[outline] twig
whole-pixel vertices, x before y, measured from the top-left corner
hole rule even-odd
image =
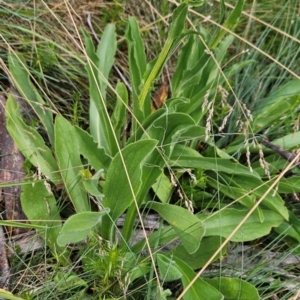
[[[278,154],[283,158],[290,162],[293,161],[296,156],[295,154],[284,149],[272,143],[265,137],[263,137],[262,142],[263,145],[270,149],[271,149]],[[298,160],[294,163],[294,165],[295,167],[300,168],[300,164]]]

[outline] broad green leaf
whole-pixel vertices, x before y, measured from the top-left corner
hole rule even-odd
[[[161,287],[159,287],[157,286],[158,293],[155,294],[156,299],[159,300],[169,300],[169,296],[173,295],[172,294],[172,291],[171,293],[170,289],[164,289]]]
[[[15,99],[9,94],[6,105],[6,123],[7,129],[17,146],[24,156],[29,160],[31,164],[38,168],[42,175],[43,175],[48,179],[56,184],[61,182],[61,177],[58,171],[58,167],[56,162],[49,148],[45,144],[44,140],[36,130],[26,125],[22,119],[20,113],[19,107]]]
[[[247,191],[251,192],[251,194],[255,195],[258,199],[262,197],[268,189],[271,183],[265,183],[261,180],[257,178],[253,177],[235,176],[228,176],[224,175],[224,180],[225,178],[227,182],[231,182],[232,186],[234,184],[242,188],[247,188]],[[288,220],[288,210],[285,205],[285,203],[281,197],[276,190],[273,190],[267,194],[263,200],[262,204],[275,212],[279,214],[287,220]]]
[[[197,124],[200,124],[206,112],[202,110],[203,99],[209,94],[214,95],[217,87],[218,86],[223,84],[224,80],[223,76],[219,77],[219,71],[215,64],[217,63],[212,59],[211,55],[207,53],[206,49],[205,32],[201,27],[200,32],[195,36],[190,36],[187,42],[182,49],[174,76],[172,80],[172,92],[175,97],[183,97],[189,99],[188,103],[184,105],[176,106],[177,112],[183,112],[191,116]],[[232,37],[228,37],[220,44],[218,49],[215,52],[215,57],[220,64],[225,54],[228,52],[227,49],[232,41]],[[199,33],[201,34],[202,38],[199,38]]]
[[[150,138],[155,139],[159,141],[158,147],[162,150],[164,155],[167,157],[172,153],[173,149],[178,142],[184,134],[189,131],[189,128],[192,128],[191,133],[192,133],[196,126],[192,118],[190,118],[187,114],[179,113],[173,113],[169,114],[166,114],[159,117],[147,128],[142,139],[146,139],[150,137]],[[200,127],[198,132],[201,136],[202,131]]]
[[[165,227],[158,229],[160,230],[155,231],[147,237],[148,242],[151,248],[152,247],[164,247],[175,241],[178,241],[179,237],[177,233],[175,231],[172,226],[167,226]],[[132,246],[132,252],[137,253],[141,251],[147,247],[145,240],[146,239],[143,239]],[[177,246],[176,242],[172,248]]]
[[[300,234],[299,230],[300,228],[298,223],[295,227],[295,225],[293,221],[291,223],[291,221],[289,222],[284,222],[281,224],[276,228],[275,227],[275,232],[285,237],[286,242],[289,244],[291,244],[292,240],[297,243],[297,247],[299,247],[300,239]],[[296,222],[299,223],[299,222],[300,221]]]
[[[71,129],[71,131],[75,130],[74,133],[76,136],[79,149],[79,151],[89,162],[94,169],[97,170],[103,169],[106,170],[108,169],[112,159],[109,155],[107,155],[104,149],[105,148],[98,148],[97,143],[93,140],[92,136],[87,133],[87,132],[76,126]]]
[[[211,49],[214,49],[219,43],[222,39],[225,34],[226,34],[228,30],[233,30],[234,28],[238,23],[239,19],[241,15],[245,0],[238,0],[236,5],[223,26],[223,27],[220,31],[216,37],[213,41],[211,45]],[[221,1],[224,2],[224,0]]]
[[[203,279],[199,278],[197,278],[193,285],[186,292],[183,297],[184,300],[222,300],[224,299],[223,295],[212,286],[204,281]],[[181,280],[184,288],[186,288],[193,279],[195,278],[196,274],[185,262],[175,257],[174,256],[174,260],[179,270],[182,274]]]
[[[151,138],[159,141],[159,147],[152,152],[148,158],[141,178],[142,184],[138,196],[138,206],[140,206],[145,198],[151,187],[161,174],[162,169],[165,165],[166,162],[164,157],[169,155],[178,139],[180,139],[181,135],[187,133],[188,135],[196,132],[199,133],[200,127],[195,129],[195,123],[189,116],[181,113],[176,113],[164,114],[164,110],[158,110],[149,116],[146,120],[143,125],[145,132],[138,130],[135,136],[140,139],[147,139]],[[128,241],[132,233],[132,229],[136,215],[136,211],[135,207],[129,207],[122,232],[125,241]],[[131,138],[129,142],[133,142]],[[194,129],[189,131],[189,128]]]
[[[238,225],[247,214],[249,210],[239,210],[228,208],[217,212],[210,215],[203,214],[197,215],[204,225],[205,231],[205,236],[221,236],[227,238]],[[282,223],[283,219],[280,215],[272,211],[267,210],[263,210],[264,217],[264,221],[262,224],[259,218],[256,214],[252,214],[235,234],[231,239],[231,241],[240,242],[250,241],[261,237],[266,235],[270,233],[271,229],[278,226]]]
[[[143,171],[141,177],[141,183],[140,188],[137,194],[137,206],[140,207],[148,194],[152,186],[157,179],[161,174],[165,162],[163,158],[161,153],[160,153],[157,148],[147,157],[147,159],[144,163]],[[128,242],[131,236],[134,231],[133,230],[134,224],[136,219],[137,211],[135,206],[130,206],[128,209],[122,231],[122,235],[124,239],[124,242]],[[126,243],[123,244],[126,246]]]
[[[225,22],[226,14],[226,7],[225,2],[226,1],[222,0],[220,2],[220,13],[219,20],[219,24],[221,24]]]
[[[288,220],[288,210],[286,206],[284,201],[278,193],[277,191],[273,190],[266,196],[265,197],[262,203],[265,206],[270,209],[279,214],[286,220]],[[254,195],[258,198],[262,197],[263,195],[269,187],[269,185],[263,185],[253,192]]]
[[[183,128],[181,131],[174,135],[173,141],[180,142],[185,142],[187,143],[195,141],[197,143],[200,141],[205,141],[205,130],[207,130],[203,127],[198,126],[194,125],[195,126],[186,126],[186,128]]]
[[[215,152],[218,156],[218,157],[227,159],[231,159],[232,158],[228,153],[223,150],[219,148],[214,145],[213,144],[212,151],[214,156],[215,156]]]
[[[57,243],[61,246],[66,246],[67,244],[76,243],[82,241],[87,238],[90,233],[101,220],[102,217],[110,211],[106,210],[101,212],[83,212],[75,214],[68,218],[61,229],[57,238]]]
[[[207,69],[206,72],[201,79],[201,82],[193,87],[192,92],[191,91],[190,93],[191,89],[190,87],[186,92],[191,95],[187,96],[185,92],[183,97],[187,97],[191,100],[190,101],[187,105],[183,106],[180,107],[183,108],[179,110],[189,115],[193,118],[196,123],[201,124],[203,123],[204,117],[206,113],[206,110],[202,111],[202,107],[204,99],[208,94],[212,95],[215,94],[217,86],[217,82],[220,83],[219,77],[213,84],[207,86],[207,81],[209,77],[209,72],[212,70]]]
[[[217,172],[224,172],[230,174],[242,174],[246,177],[247,176],[256,178],[260,178],[258,174],[250,172],[249,168],[246,167],[237,162],[230,159],[217,158],[205,157],[201,156],[196,150],[190,149],[186,146],[182,145],[176,145],[172,153],[169,163],[172,166],[178,166],[188,168],[201,168],[205,170],[213,170]]]
[[[247,67],[251,64],[254,65],[255,62],[256,64],[256,61],[252,59],[246,60],[243,59],[242,61],[238,62],[237,62],[233,65],[229,67],[224,70],[224,77],[229,79],[230,78],[234,75],[236,74]]]
[[[288,222],[284,222],[274,230],[277,231],[275,232],[282,233],[291,237],[297,241],[298,242],[300,242],[300,219],[291,211],[289,211],[289,220]]]
[[[116,35],[113,33],[110,41],[108,34],[113,32],[111,25],[106,26],[106,36],[104,40],[104,44],[100,44],[102,48],[95,52],[93,42],[90,36],[83,30],[85,42],[87,58],[86,70],[87,70],[89,78],[90,104],[90,131],[99,148],[103,148],[108,156],[113,156],[118,152],[117,142],[106,106],[106,89],[108,73],[108,69],[111,64],[106,65],[106,63],[100,60],[99,53],[101,53],[101,57],[103,57],[103,53],[107,53],[109,62],[111,63],[112,56],[114,56]],[[112,43],[108,45],[105,43]]]
[[[296,148],[298,148],[300,145],[300,131],[297,131],[279,138],[272,141],[272,143],[286,150],[290,150]],[[266,147],[262,148],[265,150],[269,150],[271,152],[272,150],[266,148]],[[265,151],[264,152],[265,154]]]
[[[103,206],[108,207],[112,210],[110,214],[115,221],[133,201],[133,197],[130,185],[132,186],[134,192],[138,192],[141,182],[141,176],[143,167],[143,163],[154,149],[157,143],[155,140],[146,140],[142,141],[139,141],[126,147],[114,157],[108,170],[104,187],[105,198],[103,202]],[[130,199],[129,204],[127,199]]]
[[[228,299],[228,300],[232,299],[247,300],[251,299],[252,300],[259,300],[260,298],[257,290],[254,286],[243,280],[238,278],[218,277],[219,278],[205,279],[204,280],[223,294],[225,298],[224,299]]]
[[[263,146],[263,151],[265,159],[269,166],[269,171],[271,175],[276,175],[279,171],[284,169],[290,163],[285,159],[281,158],[281,156],[273,151],[273,150]],[[300,131],[298,131],[287,135],[277,139],[271,141],[271,143],[282,148],[287,151],[291,151],[296,148],[300,148]],[[265,176],[265,171],[260,165],[259,161],[257,161],[252,164],[253,169],[255,169],[261,176]],[[299,173],[299,168],[293,166],[292,173]],[[256,154],[258,150],[252,147],[249,149],[251,153]],[[279,193],[284,193],[283,191]],[[282,178],[281,183],[283,179]]]
[[[172,92],[174,97],[179,97],[181,94],[182,82],[187,79],[183,76],[183,75],[186,70],[190,68],[196,64],[198,59],[199,59],[199,51],[200,45],[198,45],[198,40],[196,40],[196,36],[194,35],[190,35],[181,50],[179,56],[174,74],[173,73],[171,84],[172,82]],[[204,49],[202,49],[202,50],[204,54]]]
[[[158,149],[155,149],[148,158],[142,176],[142,183],[141,188],[138,194],[138,205],[139,207],[145,198],[151,187],[160,175],[162,169],[165,165],[165,156],[169,156],[174,146],[181,137],[181,135],[187,134],[187,136],[198,134],[202,132],[200,127],[196,127],[194,122],[188,115],[180,113],[175,113],[165,114],[163,110],[158,110],[149,116],[143,124],[144,132],[141,130],[137,130],[135,137],[141,139],[154,139],[159,141]],[[132,233],[132,229],[136,215],[136,211],[135,207],[130,207],[127,214],[122,233],[125,241],[128,241]],[[129,142],[133,142],[131,138]]]
[[[170,251],[169,255],[179,258],[183,261],[193,269],[198,269],[204,266],[207,262],[215,253],[218,249],[224,240],[225,239],[218,236],[211,236],[209,237],[204,237],[201,241],[200,247],[196,252],[191,254],[181,245]],[[223,247],[221,251],[220,255],[215,258],[214,261],[219,260],[222,256],[226,254],[227,247]]]
[[[277,154],[268,155],[268,157],[266,152],[264,152],[264,157],[265,161],[268,165],[268,170],[270,174],[271,177],[276,176],[279,172],[279,170],[283,170],[289,163],[288,161],[282,158]],[[265,167],[263,169],[262,167],[259,160],[255,161],[256,162],[251,163],[251,167],[263,178],[266,176]],[[255,152],[251,152],[250,148],[251,155],[255,155]]]
[[[155,148],[158,142],[154,140],[143,140],[126,146],[123,150],[114,157],[108,170],[106,175],[106,179],[104,187],[104,194],[105,196],[102,203],[104,207],[109,208],[111,212],[110,215],[111,220],[108,218],[104,218],[102,228],[106,238],[111,234],[110,230],[113,225],[110,220],[116,221],[119,216],[132,204],[135,195],[139,192],[142,182],[142,172],[145,167],[144,164],[147,158]],[[114,238],[111,235],[110,238]]]
[[[274,122],[281,119],[285,116],[289,116],[296,108],[299,103],[300,97],[299,95],[295,95],[287,98],[283,98],[279,100],[275,103],[271,105],[264,107],[264,109],[260,110],[259,114],[255,116],[252,127],[254,132],[254,133],[262,131],[265,128],[274,124]]]
[[[171,259],[165,255],[163,254],[158,253],[157,256],[157,262],[159,271],[160,279],[164,282],[172,281],[180,279],[182,275],[181,273],[175,265],[175,262]]]
[[[138,91],[139,85],[141,84],[143,75],[146,70],[146,57],[144,44],[141,36],[137,21],[135,18],[131,17],[128,20],[128,25],[127,30],[125,36],[129,44],[130,53],[129,54],[131,66],[130,70],[132,74],[132,84],[135,91]],[[136,69],[133,68],[135,65]]]
[[[199,50],[192,52],[190,56],[187,56],[189,60],[193,61],[192,57],[197,57],[197,61],[185,70],[180,70],[182,77],[180,83],[180,95],[190,99],[190,102],[186,105],[181,107],[179,111],[184,112],[192,116],[196,123],[199,123],[205,112],[202,109],[202,105],[204,96],[209,90],[213,95],[216,85],[222,85],[223,77],[219,78],[220,71],[216,66],[216,61],[220,64],[225,55],[228,53],[228,47],[233,43],[233,36],[229,36],[223,40],[215,51],[215,59],[213,60],[207,52],[202,40],[197,37],[194,42]],[[185,56],[185,54],[182,50],[182,55]]]
[[[55,150],[57,161],[64,184],[66,190],[68,195],[74,206],[76,212],[82,212],[90,210],[90,206],[87,198],[87,194],[84,190],[81,180],[79,172],[83,169],[82,163],[80,158],[80,154],[77,135],[73,125],[68,121],[60,115],[57,115],[55,121]]]
[[[171,23],[167,39],[165,42],[163,47],[156,61],[156,62],[148,76],[145,80],[145,83],[140,94],[139,99],[140,108],[144,111],[144,104],[148,94],[153,82],[157,77],[163,67],[175,41],[179,37],[183,31],[185,26],[183,25],[185,24],[188,7],[184,2],[177,7],[173,13],[172,18],[172,23]]]
[[[172,93],[174,97],[179,97],[183,96],[188,99],[190,99],[190,95],[192,95],[194,91],[194,86],[199,85],[204,86],[206,82],[203,82],[202,73],[204,68],[209,61],[210,57],[205,51],[206,48],[204,42],[203,43],[204,38],[200,38],[196,35],[192,34],[188,36],[188,37],[186,42],[182,48],[180,52],[176,68],[174,74],[172,78]],[[181,111],[186,113],[186,107],[183,106]],[[190,102],[187,106],[191,105]]]
[[[295,149],[293,148],[299,147],[300,135],[300,131],[299,131],[292,133],[280,138],[271,141],[272,143],[285,149],[288,150]],[[246,149],[245,148],[241,149],[241,145],[242,144],[238,143],[233,145],[226,148],[226,153],[231,154],[238,152],[242,154],[245,153]],[[266,154],[271,153],[275,153],[270,149],[269,149],[264,146],[263,147],[263,152]],[[258,153],[258,147],[254,147],[256,148],[250,146],[250,149],[249,149],[251,153]]]
[[[2,299],[15,300],[26,300],[23,298],[21,298],[13,295],[12,293],[1,288],[0,289],[0,296]]]
[[[209,72],[209,76],[207,80],[207,85],[210,86],[216,79],[219,76],[220,72],[219,68],[215,67],[216,63],[217,62],[220,66],[224,58],[228,53],[228,49],[232,44],[234,40],[234,36],[230,35],[228,35],[228,36],[222,39],[218,46],[215,50],[215,60],[210,60],[209,62],[205,67],[204,74],[206,70],[206,68]],[[223,79],[223,75],[221,75],[221,79],[222,81],[218,82],[219,85],[221,85],[224,78]]]
[[[140,93],[140,88],[143,81],[143,75],[146,70],[146,57],[144,45],[141,36],[138,24],[135,18],[129,16],[125,37],[128,44],[128,55],[130,74],[132,90],[133,103],[133,115],[136,117],[132,119],[133,132],[135,132],[138,127],[135,118],[141,122],[144,120],[144,111],[140,107],[139,101],[138,97]],[[151,106],[151,102],[148,94],[147,100],[144,108],[146,112],[150,112]]]
[[[114,62],[114,58],[116,51],[117,43],[116,39],[115,26],[112,24],[108,24],[105,28],[96,52],[98,59],[98,65],[96,65],[98,74],[93,74],[97,76],[99,86],[101,94],[101,99],[97,105],[94,101],[90,101],[90,106],[89,110],[90,116],[90,131],[92,135],[98,143],[99,147],[104,144],[99,142],[103,139],[103,133],[101,127],[103,126],[101,118],[104,118],[98,111],[99,107],[103,108],[106,98],[107,81],[109,76],[109,73],[112,67]],[[96,63],[96,61],[93,62]]]
[[[299,177],[297,176],[292,176],[294,177],[282,178],[280,181],[278,187],[278,193],[287,194],[298,193],[300,192]]]
[[[172,113],[175,112],[180,111],[178,109],[184,106],[190,102],[190,100],[184,97],[178,97],[176,98],[169,98],[167,102],[165,102],[165,106],[167,107],[168,111]]]
[[[22,209],[29,220],[32,224],[45,226],[44,230],[40,229],[38,231],[40,235],[45,241],[54,254],[57,248],[56,240],[60,230],[62,226],[60,215],[58,208],[56,204],[56,200],[50,189],[50,184],[45,181],[43,182],[32,182],[32,185],[26,185],[22,186],[21,201]],[[59,250],[63,250],[62,248]]]
[[[274,104],[283,99],[286,99],[290,97],[295,96],[300,94],[300,90],[299,81],[298,79],[294,79],[289,81],[281,86],[275,91],[269,95],[268,94],[268,98],[264,99],[261,102],[262,106],[260,106],[253,112],[255,116],[256,115],[266,108]]]
[[[107,85],[107,80],[109,76],[109,74],[114,63],[116,50],[117,50],[117,38],[115,30],[115,25],[113,24],[108,24],[105,28],[102,35],[100,42],[97,48],[96,54],[99,60],[99,63],[98,68],[100,72],[99,75],[99,79],[101,90],[101,91],[104,95]],[[106,80],[103,79],[104,76]]]
[[[156,182],[152,185],[152,188],[155,194],[161,202],[166,203],[168,202],[171,196],[171,194],[174,188],[174,185],[171,183],[169,178],[163,173],[161,173],[161,175],[157,178]]]
[[[205,231],[202,222],[199,222],[199,218],[188,211],[188,210],[178,206],[164,203],[149,202],[147,206],[152,209],[159,213],[163,218],[165,220],[171,225],[181,241],[186,250],[191,254],[197,251],[200,245],[201,240],[204,235]]]
[[[116,105],[114,108],[112,116],[112,123],[117,137],[121,137],[121,130],[124,126],[126,123],[127,118],[127,114],[126,105],[128,105],[128,93],[125,85],[124,84],[119,82],[116,87],[117,101]]]
[[[152,126],[154,121],[155,121],[161,117],[166,113],[165,109],[161,108],[162,109],[157,110],[148,116],[144,122],[143,122],[141,127],[138,127],[136,131],[135,130],[135,135],[133,135],[128,139],[127,144],[133,143],[137,141],[138,140],[142,139],[142,138],[144,135],[146,130]]]
[[[234,200],[238,200],[239,203],[250,209],[256,204],[257,197],[254,195],[249,195],[247,190],[245,189],[235,187],[232,185],[232,181],[230,181],[230,184],[223,184],[218,180],[215,179],[211,177],[207,177],[206,182],[212,187],[216,189],[220,192]],[[263,213],[260,207],[257,207],[257,208],[254,213],[257,213],[262,223],[264,220]]]
[[[198,99],[198,103],[194,103],[197,101],[193,101],[193,95],[199,91],[204,89],[208,89],[207,84],[208,79],[211,71],[217,68],[211,61],[212,61],[209,55],[204,52],[203,54],[194,66],[190,69],[183,71],[183,76],[181,84],[182,90],[181,95],[191,100],[187,105],[181,107],[181,112],[188,113],[192,107],[197,107],[201,108],[203,99]],[[199,109],[201,114],[203,109]]]
[[[53,118],[51,109],[47,108],[47,104],[40,95],[30,80],[28,70],[25,61],[24,57],[20,54],[16,54],[16,52],[10,52],[8,56],[9,67],[13,82],[22,97],[32,108],[36,114],[39,118],[45,129],[50,141],[53,146],[54,142],[54,133]]]

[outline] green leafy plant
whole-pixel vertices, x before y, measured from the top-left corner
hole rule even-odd
[[[226,254],[228,243],[253,241],[270,233],[273,227],[280,233],[291,223],[298,229],[299,221],[287,209],[280,193],[297,189],[294,178],[282,180],[275,190],[276,178],[267,179],[260,163],[245,166],[240,158],[232,155],[243,147],[245,136],[239,137],[225,146],[213,136],[213,129],[224,126],[232,108],[229,103],[221,118],[212,124],[214,109],[224,102],[229,83],[227,79],[245,66],[245,61],[223,70],[220,66],[234,38],[226,32],[235,28],[245,1],[239,0],[221,29],[213,36],[204,30],[184,30],[188,7],[184,2],[175,9],[166,42],[160,53],[154,60],[147,63],[144,47],[137,21],[129,17],[126,34],[132,94],[128,95],[125,85],[119,82],[114,89],[108,81],[117,48],[115,29],[113,25],[108,25],[96,50],[88,33],[83,31],[86,50],[86,69],[89,79],[90,104],[89,115],[90,129],[86,131],[75,125],[61,115],[54,116],[29,80],[24,60],[20,54],[9,52],[9,67],[12,79],[20,94],[31,106],[48,134],[49,146],[46,146],[39,132],[25,123],[22,119],[16,99],[11,95],[8,99],[6,108],[7,128],[21,152],[32,165],[36,167],[40,180],[24,186],[21,200],[23,209],[32,224],[39,226],[39,233],[63,267],[70,263],[71,251],[66,247],[72,243],[81,248],[83,270],[95,273],[95,265],[99,270],[93,284],[93,291],[97,290],[101,296],[119,297],[132,291],[132,299],[142,297],[142,286],[147,284],[147,298],[165,299],[171,292],[166,283],[180,280],[182,287],[180,298],[189,299],[259,299],[256,288],[242,279],[221,277],[207,278],[199,277],[206,267]],[[171,81],[172,97],[158,110],[151,112],[151,88],[159,77],[167,60],[180,48],[176,68]],[[270,101],[269,111],[260,112],[259,108],[254,112],[251,127],[253,135],[259,134],[277,118],[282,109],[291,109],[284,105],[286,99],[279,90]],[[78,274],[58,272],[56,279],[62,291],[75,282],[85,297],[88,285]],[[66,195],[64,199],[73,210],[72,214],[64,223],[60,215],[60,206],[49,185],[63,185]],[[143,217],[153,211],[157,213],[161,220],[156,231],[146,234]],[[107,89],[116,94],[117,103],[111,116],[107,110]],[[245,129],[251,117],[244,105],[237,100],[236,109],[243,113],[246,120],[241,121]],[[134,240],[138,219],[144,235],[138,242]],[[300,240],[298,230],[288,231],[293,240]],[[131,120],[131,127],[128,139],[121,136]],[[93,246],[88,254],[83,254],[88,240]],[[298,97],[290,96],[290,106],[295,107]],[[122,230],[117,225],[121,216],[125,216]],[[220,15],[225,16],[223,0]],[[199,151],[199,144],[205,145],[205,151]],[[168,245],[169,250],[161,249]]]

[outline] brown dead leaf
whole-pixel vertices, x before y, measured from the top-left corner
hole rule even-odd
[[[166,83],[162,83],[160,87],[158,89],[154,94],[152,98],[152,110],[156,110],[160,108],[164,103],[167,100],[168,96],[169,87]]]

